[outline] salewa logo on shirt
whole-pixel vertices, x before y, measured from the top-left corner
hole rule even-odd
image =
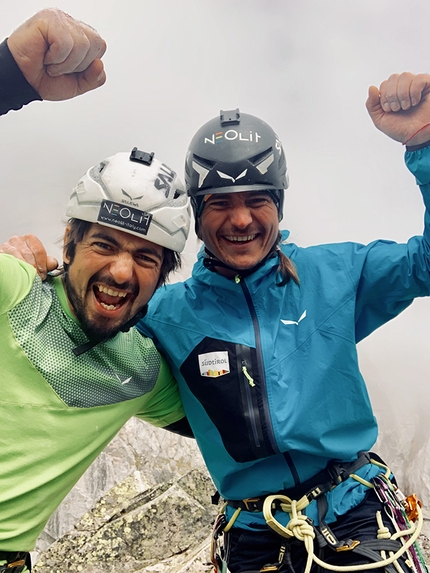
[[[306,316],[306,310],[305,310],[297,321],[291,320],[287,320],[281,319],[281,322],[286,325],[298,325]]]
[[[198,355],[199,367],[201,376],[208,377],[216,377],[225,375],[230,373],[230,369],[228,353],[227,351],[217,351],[219,352],[214,352]]]
[[[115,373],[115,376],[117,379],[121,384],[122,385],[124,385],[128,383],[132,380],[132,378],[131,376],[127,378],[123,381],[121,380],[119,376]]]

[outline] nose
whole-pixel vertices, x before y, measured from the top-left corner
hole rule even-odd
[[[124,283],[129,282],[132,280],[134,273],[134,267],[135,263],[133,257],[128,252],[124,252],[116,255],[114,260],[112,260],[109,266],[110,273],[117,284],[120,285]]]
[[[236,205],[230,212],[230,221],[233,226],[239,229],[244,229],[253,221],[251,209],[245,205],[241,204],[242,205]]]

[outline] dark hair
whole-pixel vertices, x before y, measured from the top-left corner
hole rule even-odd
[[[297,270],[292,260],[283,253],[279,245],[282,239],[281,231],[279,232],[277,240],[275,244],[275,248],[277,252],[279,260],[279,263],[277,271],[281,278],[280,282],[276,283],[278,287],[284,286],[292,279],[298,286],[300,283]]]
[[[76,246],[83,241],[93,223],[73,218],[68,221],[69,229],[66,241],[64,244],[64,252],[70,263],[73,262],[76,252]],[[159,280],[157,286],[158,287],[162,285],[167,281],[169,274],[177,270],[181,267],[181,258],[179,253],[168,248],[164,247],[163,260],[161,267]],[[68,264],[64,263],[64,269],[67,271]]]

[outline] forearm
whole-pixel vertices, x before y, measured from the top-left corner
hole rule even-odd
[[[32,86],[27,82],[12,56],[5,40],[0,45],[0,115],[6,114],[9,110],[18,110],[32,101],[42,99]]]

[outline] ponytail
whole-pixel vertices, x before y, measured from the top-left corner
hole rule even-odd
[[[299,286],[300,282],[297,270],[295,265],[291,259],[284,254],[279,246],[279,243],[281,239],[281,233],[279,233],[278,242],[276,248],[279,260],[279,264],[276,272],[280,275],[281,281],[276,283],[277,286],[281,287],[286,285],[291,279]]]

